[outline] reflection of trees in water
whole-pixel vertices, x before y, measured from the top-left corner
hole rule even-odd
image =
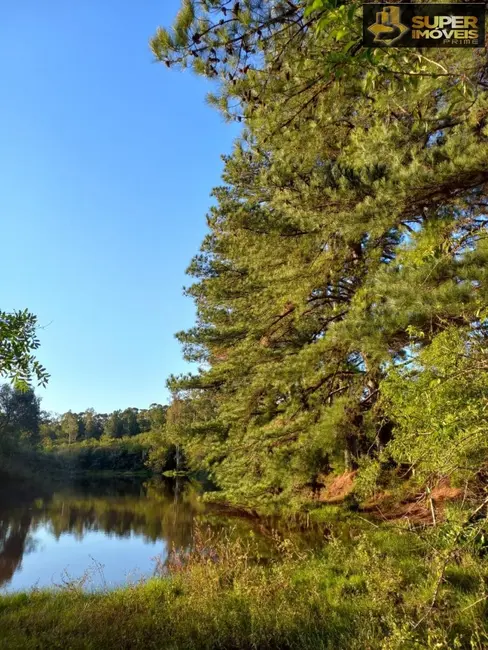
[[[32,520],[31,516],[29,512],[24,511],[20,513],[17,519],[5,518],[0,512],[0,585],[10,582],[15,572],[20,566],[24,554],[34,549],[33,540],[29,537],[29,533]]]
[[[20,500],[19,493],[12,485],[0,493],[0,585],[9,582],[16,570],[20,568],[22,557],[35,547],[35,530],[41,526],[45,527],[58,539],[64,534],[70,534],[81,540],[87,533],[98,532],[119,537],[140,536],[151,542],[164,540],[167,548],[187,549],[192,543],[195,523],[218,534],[224,529],[241,538],[248,536],[251,532],[255,534],[261,550],[265,552],[275,529],[280,529],[287,538],[292,536],[292,526],[270,520],[232,516],[232,512],[227,509],[222,510],[217,507],[204,507],[197,499],[197,490],[187,481],[180,478],[173,481],[159,481],[153,480],[146,482],[113,481],[96,485],[86,482],[37,498],[38,494]],[[305,540],[303,532],[295,529],[295,533]]]
[[[144,485],[142,494],[113,494],[100,496],[94,492],[82,494],[78,491],[56,493],[41,511],[35,512],[33,516],[33,523],[48,525],[53,535],[58,539],[62,534],[69,533],[81,540],[88,532],[102,532],[120,537],[128,537],[134,534],[153,542],[163,538],[168,544],[186,545],[191,537],[193,518],[199,507],[196,501],[196,495],[189,485],[175,497],[173,485],[161,482],[149,482]]]
[[[88,532],[101,532],[119,537],[142,536],[145,540],[155,542],[163,538],[168,546],[185,547],[191,543],[193,519],[202,508],[197,502],[195,491],[189,483],[174,486],[174,482],[150,481],[143,484],[116,482],[109,484],[95,485],[86,483],[60,491],[40,499],[24,499],[21,505],[15,501],[15,490],[11,490],[8,499],[0,499],[0,585],[8,583],[19,568],[24,555],[34,548],[35,540],[31,534],[40,526],[46,526],[58,540],[63,534],[70,534],[81,540]]]

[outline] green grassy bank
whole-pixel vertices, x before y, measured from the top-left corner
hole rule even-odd
[[[23,648],[118,649],[159,648],[184,650],[210,648],[303,649],[382,648],[488,648],[487,600],[488,565],[478,538],[468,535],[462,550],[451,551],[444,526],[420,535],[416,531],[377,527],[364,522],[365,531],[351,526],[351,540],[332,536],[319,553],[299,553],[287,539],[276,540],[278,555],[270,562],[257,561],[253,548],[240,541],[207,539],[201,534],[191,555],[173,554],[160,572],[168,575],[122,589],[89,594],[74,585],[60,591],[23,593],[0,598],[0,649],[11,650]]]

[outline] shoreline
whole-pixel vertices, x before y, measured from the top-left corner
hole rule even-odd
[[[279,556],[264,564],[254,561],[242,542],[225,543],[217,541],[209,555],[208,539],[200,539],[193,553],[173,555],[162,568],[161,576],[140,584],[129,584],[121,588],[90,593],[71,587],[55,590],[34,590],[0,596],[0,649],[33,648],[169,648],[180,650],[218,648],[300,649],[376,648],[395,649],[433,647],[466,647],[483,648],[488,636],[485,601],[480,600],[479,590],[488,576],[487,564],[466,551],[460,565],[454,558],[444,566],[444,581],[438,589],[435,611],[429,609],[438,579],[438,564],[432,548],[433,532],[424,538],[407,529],[394,531],[388,525],[372,527],[365,524],[348,543],[333,536],[317,552],[303,552],[283,540],[279,546]]]

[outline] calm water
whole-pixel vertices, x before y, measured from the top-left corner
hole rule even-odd
[[[274,522],[239,518],[203,505],[198,498],[199,489],[180,478],[172,481],[138,481],[116,479],[93,483],[87,481],[49,491],[11,484],[0,486],[0,590],[13,591],[39,587],[56,587],[88,575],[87,589],[110,587],[147,578],[154,574],[157,558],[164,563],[171,548],[190,548],[196,528],[210,528],[218,534],[252,536],[265,550],[276,528]],[[323,537],[323,532],[317,530],[298,533],[301,542],[308,545]]]

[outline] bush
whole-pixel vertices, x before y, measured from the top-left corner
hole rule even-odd
[[[148,454],[148,446],[144,439],[140,441],[133,437],[114,440],[110,439],[99,441],[91,440],[58,447],[53,453],[62,461],[64,466],[75,472],[85,472],[90,471],[99,472],[103,471],[124,472],[136,472],[147,471],[146,462]]]

